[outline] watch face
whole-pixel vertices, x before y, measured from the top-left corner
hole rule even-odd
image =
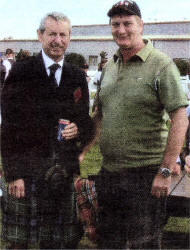
[[[170,170],[166,168],[162,168],[161,170],[161,174],[165,177],[167,178],[168,177],[171,175],[171,171]]]

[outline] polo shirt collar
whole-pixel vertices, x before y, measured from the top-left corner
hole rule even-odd
[[[142,59],[142,61],[143,61],[145,62],[151,52],[153,48],[153,46],[150,40],[145,40],[144,38],[145,45],[146,43],[145,47],[140,50],[136,55]]]
[[[144,39],[145,45],[145,47],[141,49],[138,53],[131,58],[131,61],[133,57],[137,57],[141,59],[144,63],[145,62],[151,52],[153,48],[153,46],[150,40]],[[123,60],[122,58],[122,54],[119,48],[118,50],[114,56],[113,57],[115,64],[117,61],[118,60],[122,61]]]

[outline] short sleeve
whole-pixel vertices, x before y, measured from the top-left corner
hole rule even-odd
[[[188,102],[187,97],[182,87],[182,85],[180,81],[180,75],[178,70],[176,66],[173,62],[171,62],[165,66],[160,74],[159,85],[159,92],[160,100],[167,112],[171,112],[181,107],[185,107],[188,106]]]

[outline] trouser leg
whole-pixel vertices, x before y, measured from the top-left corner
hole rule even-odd
[[[16,250],[17,249],[28,249],[27,244],[12,243],[11,244],[7,244],[6,249]]]
[[[49,241],[43,241],[45,242],[40,242],[40,249],[61,249],[61,244],[55,242]]]
[[[124,249],[126,244],[126,232],[124,223],[121,222],[122,213],[116,215],[113,211],[106,211],[105,213],[105,210],[101,212],[100,219],[101,220],[100,224],[98,228],[98,232],[100,236],[99,240],[98,241],[98,248],[101,249]],[[113,219],[113,214],[115,217]]]
[[[162,244],[161,240],[162,236],[161,238],[161,233],[160,236],[146,242],[136,242],[130,243],[129,241],[129,246],[128,244],[129,249],[145,249],[143,250],[151,249],[149,250],[156,249],[154,250],[158,249],[160,250],[161,248],[161,242]]]
[[[129,249],[161,249],[161,244],[162,234],[163,228],[165,224],[166,212],[166,198],[161,198],[159,199],[151,195],[151,187],[153,178],[155,174],[147,171],[147,173],[140,173],[138,178],[135,177],[137,184],[133,184],[130,188],[131,192],[127,192],[127,204],[126,202],[127,210],[127,219],[126,223],[127,231],[126,229],[127,235],[127,239],[129,243]],[[133,176],[129,179],[132,180]]]
[[[149,171],[140,173],[132,172],[128,173],[127,177],[117,181],[118,185],[115,185],[115,182],[106,178],[97,189],[98,193],[98,200],[101,211],[100,215],[99,232],[100,235],[99,248],[132,249],[160,249],[161,245],[161,233],[164,225],[165,211],[165,199],[158,199],[151,196],[151,187],[153,179],[156,173],[156,169],[155,171]],[[111,186],[109,183],[110,180]]]
[[[126,218],[125,207],[121,202],[123,194],[119,192],[118,188],[113,185],[111,188],[107,182],[108,186],[104,190],[106,180],[101,182],[101,184],[97,182],[96,189],[98,194],[99,214],[99,224],[97,230],[99,236],[98,245],[98,249],[126,249],[126,229],[125,222]]]

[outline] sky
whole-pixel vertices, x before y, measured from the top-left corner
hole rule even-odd
[[[47,13],[53,11],[62,12],[70,18],[72,25],[104,24],[107,24],[109,20],[107,16],[108,11],[117,0],[47,0],[0,0],[0,39],[11,37],[15,39],[37,39],[36,31],[39,25],[41,18]],[[141,10],[143,20],[146,22],[159,21],[171,21],[190,20],[190,0],[136,0]]]

